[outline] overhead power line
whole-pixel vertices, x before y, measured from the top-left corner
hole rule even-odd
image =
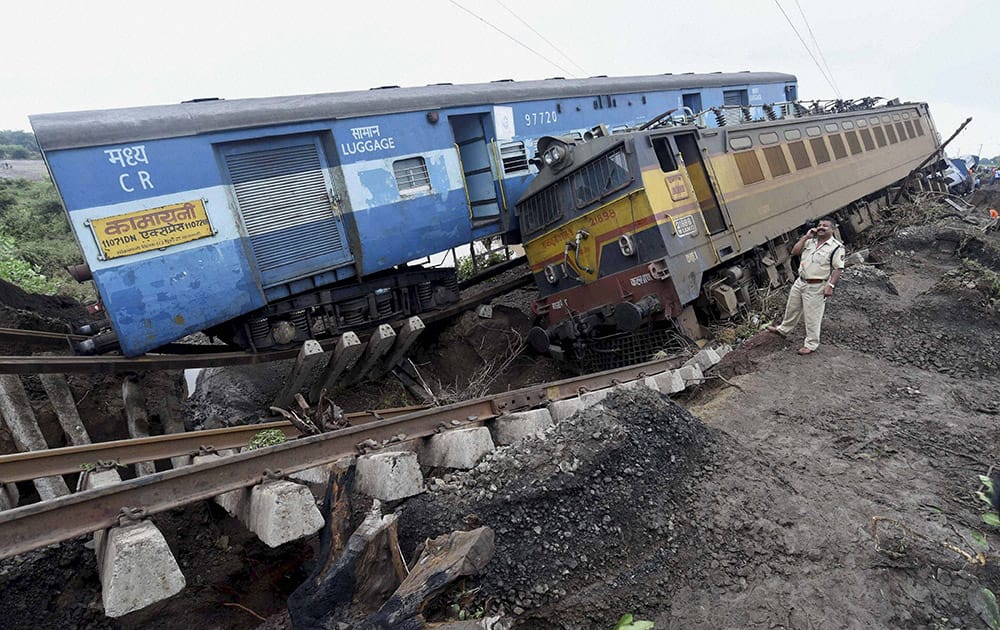
[[[554,43],[547,38],[526,21],[518,14],[512,10],[500,0],[496,0],[496,2],[525,26],[546,43],[567,61],[579,70],[584,76],[588,75],[587,71],[573,60]]]
[[[836,81],[834,75],[822,50],[807,18],[800,4],[799,0],[795,0],[796,5],[809,33],[811,39],[829,76],[835,87],[835,91],[839,94],[839,85]]]
[[[574,73],[568,70],[561,65],[539,52],[529,46],[508,33],[454,0],[447,0],[452,4],[463,11],[474,17],[488,26],[529,51],[546,61],[571,77]]]
[[[838,98],[840,98],[839,90],[835,87],[832,81],[818,61],[801,35],[783,8],[777,0],[773,0],[779,9],[804,47],[823,77],[834,91]]]

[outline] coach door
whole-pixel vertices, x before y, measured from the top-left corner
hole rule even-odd
[[[343,265],[354,260],[345,238],[343,224],[331,194],[332,189],[323,152],[317,137],[312,134],[263,141],[259,140],[225,146],[222,151],[240,216],[249,241],[249,245],[264,287],[276,285]]]
[[[726,229],[726,223],[714,190],[710,182],[700,149],[694,134],[687,133],[673,136],[686,168],[689,180],[693,188],[710,234],[715,234]]]
[[[500,219],[500,203],[498,185],[493,173],[489,140],[492,124],[489,114],[470,114],[449,117],[461,165],[469,205],[470,216],[475,224],[489,223]]]

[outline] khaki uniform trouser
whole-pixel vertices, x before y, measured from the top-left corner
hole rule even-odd
[[[804,347],[814,351],[819,346],[821,325],[825,307],[824,291],[826,283],[807,283],[800,279],[796,279],[792,286],[787,302],[783,321],[777,328],[783,335],[787,335],[793,331],[800,321],[804,319],[806,333]]]

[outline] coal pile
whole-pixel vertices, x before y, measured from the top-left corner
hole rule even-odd
[[[580,624],[557,612],[563,602],[586,588],[624,574],[634,576],[655,566],[658,571],[681,549],[688,526],[684,514],[690,510],[692,482],[702,473],[707,447],[715,441],[712,431],[664,395],[648,390],[636,389],[613,394],[602,402],[551,428],[544,440],[528,440],[517,446],[499,449],[473,470],[432,480],[431,491],[404,504],[400,521],[401,544],[406,557],[424,538],[446,531],[485,524],[496,531],[496,555],[482,577],[476,603],[469,607],[514,615],[529,626],[554,627],[554,619]],[[622,611],[594,613],[603,624]]]

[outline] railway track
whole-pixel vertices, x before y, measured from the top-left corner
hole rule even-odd
[[[70,373],[123,374],[154,370],[172,370],[259,364],[295,358],[299,352],[299,347],[256,353],[232,350],[229,346],[211,346],[174,343],[162,348],[162,353],[148,354],[133,358],[118,356],[0,356],[0,374],[66,374]],[[523,267],[524,273],[495,283],[480,291],[473,292],[448,308],[421,314],[421,319],[425,324],[449,318],[512,290],[531,283],[532,279],[523,259],[518,259],[502,271]],[[87,338],[79,335],[11,329],[0,329],[0,339],[47,348],[64,347],[72,352],[72,343]],[[320,340],[324,350],[332,350],[337,339]]]
[[[312,468],[392,443],[418,439],[451,429],[479,425],[502,414],[531,408],[678,367],[687,357],[673,357],[639,365],[573,378],[446,406],[414,410],[402,409],[355,415],[356,425],[330,432],[296,438],[285,443],[132,479],[124,482],[0,512],[0,558],[14,555],[116,525],[123,510],[140,510],[142,514],[150,515],[257,483],[267,479]],[[299,435],[287,422],[264,425],[117,442],[0,456],[0,483],[79,471],[81,465],[107,460],[125,463],[192,453],[208,441],[218,447],[245,445],[251,435],[265,428],[280,428],[291,437]]]

